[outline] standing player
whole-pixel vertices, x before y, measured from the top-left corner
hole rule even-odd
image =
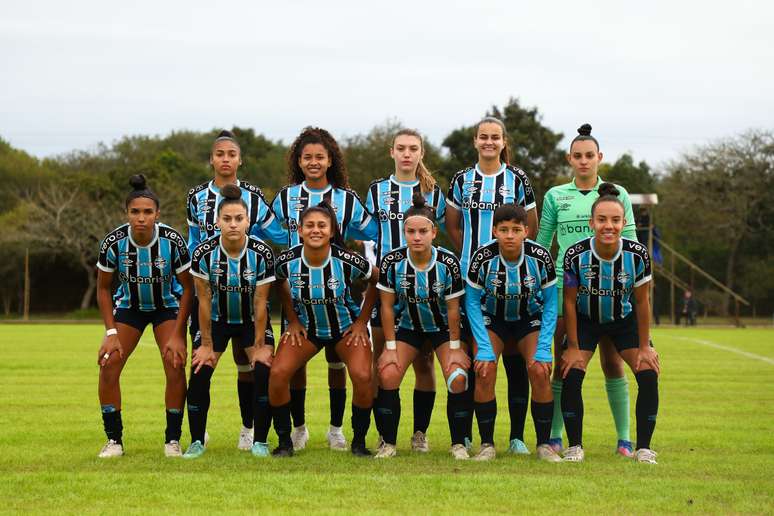
[[[537,238],[539,244],[549,249],[556,233],[558,245],[557,267],[559,307],[555,342],[558,347],[564,339],[565,331],[562,307],[563,259],[567,249],[580,240],[592,234],[587,222],[591,215],[591,206],[599,197],[598,189],[602,181],[597,172],[602,157],[597,140],[591,134],[591,125],[585,124],[578,129],[578,134],[571,144],[567,159],[574,172],[573,182],[551,188],[546,194],[542,209],[540,228]],[[629,440],[629,392],[622,361],[612,344],[604,338],[600,344],[600,361],[605,377],[606,391],[618,434],[617,453],[628,457],[632,455],[632,444]],[[557,364],[552,384],[555,404],[551,436],[552,447],[561,452],[563,420],[559,403],[562,383]],[[631,204],[626,190],[618,186],[621,201],[625,211],[626,224],[623,229],[623,236],[636,241],[635,223]],[[558,350],[555,356],[561,356]]]
[[[225,185],[234,184],[241,189],[243,200],[247,206],[249,217],[249,230],[251,234],[263,240],[285,245],[287,237],[280,224],[272,212],[259,188],[237,178],[237,172],[241,162],[241,148],[231,132],[224,130],[216,137],[211,150],[210,163],[214,171],[214,178],[190,190],[187,201],[187,217],[189,228],[188,248],[190,253],[201,243],[219,233],[216,221],[216,209],[223,198],[221,190]],[[232,352],[238,371],[237,387],[242,423],[237,448],[244,450],[252,449],[253,437],[252,423],[253,373],[249,360],[242,347],[232,346]],[[198,300],[195,298],[191,319],[190,331],[194,345],[198,346],[200,338],[198,319]]]
[[[272,365],[269,389],[271,409],[280,445],[273,451],[273,455],[283,457],[293,455],[293,443],[291,439],[290,398],[289,388],[292,375],[322,349],[330,347],[345,363],[353,385],[352,418],[353,436],[350,451],[357,456],[371,456],[365,445],[365,438],[370,422],[370,413],[373,400],[371,381],[371,350],[367,329],[367,321],[376,296],[375,284],[378,274],[361,255],[342,247],[334,209],[325,200],[321,204],[307,208],[298,218],[302,243],[284,252],[277,258],[276,273],[282,301],[288,323]],[[370,280],[361,309],[351,299],[351,284],[358,279]]]
[[[199,304],[200,341],[193,351],[188,397],[188,413],[191,436],[191,443],[183,458],[198,458],[204,453],[206,424],[210,401],[210,381],[221,355],[231,339],[234,346],[249,350],[250,362],[254,367],[253,421],[254,439],[251,448],[254,456],[268,456],[267,437],[271,421],[268,408],[268,382],[274,344],[274,339],[269,320],[267,300],[271,284],[274,280],[274,257],[270,247],[262,241],[246,234],[250,224],[248,207],[242,197],[242,190],[234,184],[226,184],[220,191],[223,198],[217,207],[217,224],[221,232],[197,246],[192,256],[191,272],[194,276]]]
[[[98,270],[97,302],[107,331],[98,352],[99,376],[99,396],[104,426],[108,441],[99,454],[101,458],[123,456],[120,375],[130,354],[134,351],[145,328],[150,322],[162,356],[166,379],[165,403],[166,407],[165,456],[181,456],[180,439],[186,389],[185,374],[186,352],[185,326],[191,307],[193,286],[188,270],[190,263],[189,254],[182,235],[171,227],[159,223],[159,199],[147,186],[144,176],[136,175],[129,180],[133,189],[126,199],[128,223],[117,228],[106,236],[102,243],[97,264]],[[119,287],[111,300],[111,290],[116,271],[119,279]]]
[[[329,132],[320,128],[306,127],[290,146],[287,166],[290,185],[279,191],[272,203],[273,210],[280,221],[287,229],[287,247],[292,247],[300,243],[298,216],[308,207],[318,205],[324,200],[334,207],[340,232],[344,239],[376,240],[377,232],[376,223],[368,213],[357,194],[349,189],[346,167],[338,144]],[[329,369],[328,376],[330,404],[330,427],[326,436],[330,448],[336,450],[346,450],[346,441],[342,429],[343,418],[346,402],[346,375],[344,363],[333,352],[333,348],[326,348],[326,358]],[[306,368],[304,364],[291,381],[291,411],[294,423],[292,438],[296,451],[304,448],[309,436],[305,421]]]
[[[453,243],[461,253],[461,266],[466,275],[472,252],[492,239],[493,219],[494,211],[498,206],[511,203],[523,206],[527,212],[528,237],[534,238],[538,227],[534,192],[526,173],[510,164],[510,154],[506,139],[506,129],[502,121],[493,117],[487,117],[477,124],[473,143],[478,152],[478,164],[456,173],[451,182],[447,199],[447,230]],[[518,454],[530,453],[522,441],[529,394],[529,382],[524,359],[517,353],[503,355],[503,362],[508,380],[508,396],[512,438],[509,451]],[[469,338],[469,326],[463,316],[464,338]],[[469,420],[472,426],[472,413]]]
[[[418,131],[403,128],[393,136],[390,154],[395,163],[394,173],[388,178],[371,182],[366,200],[366,208],[380,221],[375,256],[379,260],[389,252],[406,244],[403,225],[405,212],[412,204],[413,197],[418,194],[422,195],[429,206],[434,207],[434,218],[440,226],[444,222],[446,207],[445,198],[432,175],[423,162],[424,152],[423,140]],[[411,445],[414,451],[425,452],[430,451],[426,435],[429,426],[435,399],[435,380],[432,349],[421,349],[412,365],[415,376],[415,385],[413,393],[414,423]],[[385,339],[380,316],[380,300],[378,300],[370,321],[374,350],[374,361],[378,360],[384,346]],[[381,434],[380,410],[375,406],[374,415],[377,427]]]
[[[375,458],[387,458],[396,456],[396,443],[401,410],[399,391],[401,382],[407,368],[416,358],[424,346],[429,345],[435,350],[442,367],[449,391],[447,414],[452,441],[451,454],[458,459],[469,458],[464,442],[466,419],[460,416],[467,385],[467,370],[470,366],[470,359],[460,340],[460,320],[459,299],[465,292],[458,259],[448,250],[433,246],[433,240],[437,234],[434,209],[426,205],[424,197],[419,193],[414,196],[414,205],[404,213],[404,232],[407,245],[396,249],[385,255],[380,262],[379,281],[385,348],[378,361],[380,387],[376,409],[381,411],[384,443]],[[395,308],[397,300],[400,315],[396,333]]]
[[[564,309],[567,338],[567,347],[562,356],[562,375],[564,379],[561,402],[570,447],[564,453],[564,460],[576,462],[585,459],[582,445],[583,403],[581,390],[586,368],[598,343],[604,337],[610,338],[617,351],[634,373],[638,386],[636,409],[637,442],[634,457],[637,462],[656,464],[656,453],[649,448],[658,410],[658,376],[660,369],[658,355],[651,345],[649,335],[649,283],[651,279],[651,264],[647,249],[635,240],[621,238],[621,232],[627,223],[625,206],[618,198],[618,189],[610,183],[603,183],[598,189],[600,197],[592,204],[590,222],[594,236],[583,240],[566,250],[564,261]],[[632,307],[632,294],[635,300]]]
[[[473,253],[467,277],[466,300],[467,312],[477,347],[475,357],[476,377],[474,399],[481,440],[481,449],[474,460],[490,460],[495,458],[494,431],[497,408],[495,397],[495,385],[498,359],[503,352],[519,353],[526,362],[532,391],[531,409],[537,437],[537,454],[540,459],[559,463],[560,458],[549,444],[553,402],[550,381],[552,357],[551,345],[556,319],[556,280],[554,264],[547,250],[527,238],[527,214],[521,206],[506,203],[495,210],[493,222],[495,241],[481,247]]]

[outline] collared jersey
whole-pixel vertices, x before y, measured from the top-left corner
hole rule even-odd
[[[197,246],[192,257],[191,274],[209,282],[212,294],[211,319],[231,324],[242,324],[254,320],[254,293],[257,286],[274,281],[274,255],[268,244],[252,236],[247,237],[243,250],[236,259],[228,255],[222,244],[220,235],[216,235]]]
[[[580,241],[568,249],[564,258],[564,282],[567,287],[578,287],[576,307],[579,313],[596,322],[605,323],[625,318],[632,310],[631,297],[633,290],[651,280],[651,266],[649,254],[645,246],[634,240],[622,238],[618,253],[610,260],[605,260],[598,256],[594,247],[595,238],[591,237]]]
[[[436,332],[448,329],[447,301],[464,295],[464,284],[458,259],[449,251],[440,247],[433,247],[431,262],[423,269],[416,267],[412,260],[407,247],[401,247],[386,254],[380,262],[380,272],[377,287],[384,291],[394,293],[396,297],[397,311],[401,314],[397,323],[402,328],[424,332]]]
[[[482,310],[486,316],[502,321],[510,321],[529,320],[542,313],[544,304],[543,290],[555,284],[557,279],[554,264],[547,250],[535,242],[525,238],[519,259],[515,262],[509,262],[500,255],[499,246],[496,240],[480,248],[473,253],[467,277],[468,284],[472,287],[484,291],[482,301]]]
[[[321,190],[309,189],[304,183],[294,185],[289,185],[280,190],[272,202],[272,209],[279,220],[287,229],[287,242],[288,248],[300,244],[299,227],[299,216],[307,207],[319,205],[323,200],[327,200],[334,209],[341,234],[344,239],[375,240],[377,236],[377,229],[376,224],[362,203],[359,197],[354,191],[348,189],[334,188],[331,184]]]
[[[566,250],[575,243],[584,238],[593,236],[593,231],[588,224],[591,216],[591,206],[599,197],[598,188],[604,181],[599,177],[597,183],[593,189],[584,194],[576,186],[574,180],[569,183],[553,187],[546,193],[543,202],[538,234],[536,238],[537,242],[545,248],[550,249],[555,233],[557,238],[558,250],[556,261],[558,282],[560,289],[563,281],[563,260]],[[630,199],[627,192],[623,187],[616,185],[620,193],[618,197],[624,206],[624,215],[626,222],[622,232],[623,237],[636,240],[635,222]]]
[[[456,173],[451,181],[446,203],[462,212],[462,224],[463,246],[460,259],[463,271],[467,271],[472,252],[485,243],[492,239],[493,218],[495,209],[501,205],[511,203],[521,205],[528,211],[536,207],[534,192],[526,173],[518,168],[503,164],[499,171],[492,175],[483,174],[477,165]]]
[[[303,245],[295,246],[278,255],[276,263],[276,276],[278,280],[288,280],[294,311],[309,334],[321,339],[338,339],[353,323],[360,314],[360,308],[353,300],[351,294],[351,283],[358,279],[370,279],[371,267],[364,257],[350,250],[331,244],[329,257],[322,265],[317,267],[309,265],[303,255]]]
[[[190,257],[183,236],[176,230],[164,224],[156,223],[154,231],[154,237],[147,246],[138,246],[132,238],[129,223],[115,229],[106,236],[101,245],[96,267],[105,272],[117,272],[120,284],[113,298],[115,308],[129,308],[144,311],[152,311],[160,309],[174,309],[179,307],[178,299],[184,291],[174,276],[190,268]]]
[[[422,193],[419,181],[407,182],[398,181],[393,173],[389,178],[376,180],[370,184],[368,194],[366,198],[366,208],[378,221],[377,255],[380,259],[392,250],[406,245],[403,229],[403,219],[405,211],[413,205],[412,199],[415,194]],[[423,194],[427,204],[434,209],[437,226],[443,224],[445,218],[446,198],[436,184],[432,191]]]

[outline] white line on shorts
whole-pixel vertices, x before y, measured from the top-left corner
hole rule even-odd
[[[731,347],[719,344],[715,342],[701,339],[677,336],[670,336],[670,338],[687,341],[726,351],[757,360],[762,361],[771,365],[774,365],[774,359],[767,357],[744,351]]]

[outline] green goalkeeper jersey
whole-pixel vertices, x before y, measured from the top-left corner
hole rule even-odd
[[[598,197],[598,188],[604,181],[599,177],[596,185],[589,191],[585,193],[577,188],[574,180],[569,183],[553,187],[548,191],[544,197],[538,235],[536,241],[545,248],[550,249],[554,235],[557,234],[558,250],[558,255],[555,261],[558,281],[557,285],[560,289],[563,284],[563,263],[565,251],[572,245],[585,238],[593,236],[593,232],[589,226],[589,220],[591,216],[591,206]],[[627,192],[622,186],[616,185],[620,193],[619,198],[625,207],[625,225],[622,232],[623,237],[636,241],[635,222],[631,202]]]

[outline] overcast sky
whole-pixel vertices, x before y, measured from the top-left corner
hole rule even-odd
[[[110,142],[127,134],[164,134],[177,129],[207,130],[235,125],[250,127],[272,139],[291,140],[304,125],[323,125],[338,136],[356,135],[392,118],[424,132],[436,145],[453,129],[476,122],[492,104],[503,105],[511,95],[542,112],[544,124],[571,139],[580,123],[590,122],[609,160],[627,151],[656,166],[696,145],[752,128],[774,129],[774,4],[766,1],[513,1],[376,1],[193,2],[29,1],[4,3],[0,20],[0,137],[35,155],[47,156]]]

